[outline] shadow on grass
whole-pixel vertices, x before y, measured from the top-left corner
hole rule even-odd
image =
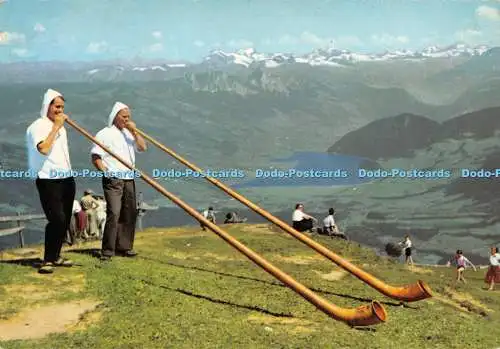
[[[41,265],[43,261],[39,258],[19,258],[21,259],[4,260],[0,261],[0,263],[7,264],[11,264],[23,266],[26,266],[38,269]]]
[[[239,304],[221,299],[214,298],[210,296],[195,293],[191,291],[178,288],[174,288],[152,282],[152,281],[127,275],[128,279],[141,282],[147,285],[160,288],[166,290],[179,293],[186,296],[205,300],[214,303],[257,312],[276,317],[285,318],[294,318],[299,319],[301,318],[289,313],[276,312],[254,305],[249,305]],[[286,287],[286,285],[250,277],[219,272],[202,268],[186,266],[169,262],[146,257],[138,257],[144,260],[154,261],[158,263],[182,268],[214,273],[219,275],[255,281],[275,286]],[[0,261],[1,263],[12,264],[37,268],[41,265],[42,261],[40,258],[27,258],[21,259]],[[74,249],[67,252],[78,253],[98,257],[100,256],[100,249],[90,248],[88,249]],[[330,292],[311,288],[311,290],[358,300],[363,300],[365,299],[346,295],[341,295]],[[356,326],[351,329],[366,331],[376,332],[375,328],[357,327]]]
[[[135,281],[139,281],[150,286],[157,287],[165,290],[177,292],[187,296],[196,298],[206,300],[213,303],[226,305],[238,308],[255,311],[276,317],[297,318],[289,313],[282,313],[274,312],[258,306],[250,305],[244,305],[231,302],[220,299],[218,299],[208,296],[194,293],[190,291],[178,288],[174,288],[167,286],[155,283],[151,281],[145,279],[128,276],[131,279]]]
[[[289,287],[283,284],[264,280],[247,276],[232,274],[194,266],[188,266],[163,260],[156,259],[142,256],[138,256],[137,258],[156,262],[162,264],[180,268],[205,272],[207,272],[223,276],[246,280],[258,282],[274,286],[283,287]],[[339,293],[319,289],[305,285],[307,287],[314,292],[331,295],[362,302],[371,302],[372,299],[365,298]],[[69,252],[84,254],[99,258],[100,254],[100,249],[90,248],[88,249],[79,249],[69,250]],[[419,309],[418,307],[410,306],[405,303],[384,301],[382,304],[395,307],[402,307],[415,310]]]
[[[100,258],[101,254],[101,249],[97,248],[87,248],[83,249],[71,249],[66,252],[88,255],[92,257],[99,258]]]
[[[256,311],[268,315],[276,317],[285,318],[290,318],[301,319],[300,317],[294,316],[289,313],[282,313],[274,312],[258,306],[250,305],[243,305],[223,300],[212,298],[213,297],[197,294],[192,292],[177,288],[172,288],[164,285],[160,285],[144,279],[127,276],[131,279],[135,281],[140,281],[150,286],[157,287],[170,291],[178,292],[184,295],[192,297],[209,301],[213,303],[225,305],[247,310]],[[378,331],[374,328],[368,327],[348,326],[355,330],[375,332]]]
[[[144,260],[154,261],[158,263],[176,267],[186,269],[207,272],[223,276],[246,280],[258,282],[263,283],[269,285],[281,287],[289,287],[283,284],[251,277],[227,273],[222,272],[193,266],[187,266],[167,261],[141,256],[137,257]],[[338,293],[333,292],[315,288],[307,285],[304,285],[314,292],[331,295],[362,302],[370,302],[373,300],[366,298],[358,297],[346,294]],[[420,308],[415,307],[402,303],[394,302],[390,302],[386,301],[381,303],[389,306],[398,307],[402,307],[416,310]]]
[[[19,258],[21,259],[1,260],[0,263],[7,264],[11,264],[30,267],[37,269],[41,268],[42,262],[43,262],[41,258]],[[73,263],[73,266],[84,266],[81,264],[77,263]]]

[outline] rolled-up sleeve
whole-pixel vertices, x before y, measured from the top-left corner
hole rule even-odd
[[[105,150],[100,146],[94,143],[93,147],[91,149],[91,154],[94,154],[100,156],[101,158],[105,156],[107,154]],[[106,147],[108,147],[104,139],[106,137],[103,137],[104,135],[102,131],[101,131],[96,134],[95,139],[105,146]]]
[[[35,123],[30,130],[29,135],[31,139],[32,143],[36,150],[38,144],[42,142],[47,138],[50,133],[51,129],[51,127],[49,127],[45,124],[41,122],[39,123]]]

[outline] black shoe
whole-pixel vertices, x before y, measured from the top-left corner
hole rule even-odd
[[[111,256],[105,255],[101,255],[99,259],[102,261],[109,261],[111,260]]]
[[[135,257],[139,254],[133,250],[128,250],[126,251],[120,251],[117,253],[121,256],[126,257]]]

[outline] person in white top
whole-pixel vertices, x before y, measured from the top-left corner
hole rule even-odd
[[[77,238],[78,226],[77,219],[78,221],[78,214],[81,210],[81,206],[77,200],[73,201],[72,213],[70,221],[70,224],[67,232],[66,241],[70,246],[74,244]]]
[[[100,233],[99,238],[102,238],[104,231],[106,219],[106,203],[103,197],[99,197],[97,201],[98,201],[98,205],[99,205],[96,211],[97,213],[97,218],[99,230]]]
[[[405,240],[399,243],[399,244],[403,249],[405,253],[405,262],[410,265],[413,265],[412,252],[412,243],[408,234],[405,237]]]
[[[335,210],[332,208],[330,208],[328,214],[329,212],[328,216],[323,219],[323,233],[328,235],[332,237],[336,236],[345,239],[347,239],[345,235],[339,231],[334,218]]]
[[[485,277],[485,281],[489,286],[488,290],[494,290],[495,284],[500,283],[500,254],[497,247],[491,247],[490,252],[489,264],[490,263],[487,273]]]
[[[216,218],[215,213],[212,206],[211,206],[206,210],[204,210],[202,214],[203,214],[204,218],[205,218],[216,225]],[[206,230],[205,226],[201,221],[200,223],[200,227],[201,225],[202,230]]]
[[[104,172],[102,183],[106,205],[106,221],[102,241],[101,260],[108,260],[116,254],[129,257],[138,255],[133,249],[137,216],[137,208],[135,184],[136,173],[129,169],[96,144],[91,150],[92,162],[97,169]],[[147,148],[144,140],[137,132],[135,123],[131,119],[131,112],[129,106],[117,101],[109,114],[107,127],[100,130],[94,138],[123,160],[135,168],[135,151],[142,152]]]
[[[76,189],[75,179],[72,175],[72,170],[68,147],[67,135],[63,124],[68,117],[64,113],[65,102],[62,94],[49,88],[44,95],[40,117],[27,127],[26,136],[26,142],[28,157],[29,170],[38,190],[40,201],[48,222],[45,228],[45,244],[43,261],[39,273],[53,273],[55,266],[73,266],[72,261],[61,257],[61,250],[70,224]]]
[[[311,233],[313,230],[313,222],[317,222],[316,218],[305,213],[304,210],[304,205],[300,203],[295,205],[295,209],[292,216],[292,220],[293,228],[298,231],[301,232],[309,230]]]

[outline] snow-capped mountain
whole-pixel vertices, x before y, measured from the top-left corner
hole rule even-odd
[[[282,67],[308,66],[313,67],[322,66],[334,69],[344,69],[358,65],[372,65],[376,69],[380,63],[390,64],[394,62],[424,62],[441,64],[441,60],[460,58],[453,65],[466,62],[475,67],[496,65],[500,58],[500,47],[489,48],[485,46],[471,47],[461,44],[446,47],[430,46],[419,51],[397,50],[378,53],[361,53],[343,49],[331,48],[318,49],[303,55],[276,52],[266,53],[259,52],[252,48],[243,49],[232,52],[217,50],[211,52],[199,62],[171,61],[164,59],[149,60],[137,58],[125,60],[90,62],[19,62],[0,64],[0,81],[44,81],[48,79],[53,79],[67,81],[157,81],[184,78],[194,73],[202,73],[215,70],[236,73],[240,72],[244,74],[246,70],[252,71],[256,68],[270,69]]]
[[[216,66],[222,65],[233,64],[248,67],[255,64],[262,64],[267,67],[275,67],[287,63],[300,63],[312,65],[339,66],[360,62],[388,61],[393,60],[409,59],[413,60],[418,59],[456,57],[466,57],[479,56],[483,54],[489,49],[487,46],[469,47],[463,44],[458,44],[446,47],[431,46],[419,51],[400,50],[374,54],[357,53],[352,51],[333,48],[321,49],[316,50],[308,54],[297,57],[291,54],[276,53],[270,54],[266,54],[257,52],[253,49],[244,49],[233,52],[225,52],[220,50],[214,51],[204,58],[204,63],[208,63]]]
[[[354,52],[347,50],[332,48],[318,49],[306,54],[297,56],[290,53],[261,53],[252,48],[241,49],[234,52],[226,52],[222,50],[211,51],[201,62],[188,64],[184,63],[159,64],[157,61],[153,64],[130,65],[126,67],[120,65],[113,67],[114,74],[120,74],[127,71],[136,72],[163,72],[167,73],[196,67],[221,68],[234,66],[243,68],[256,67],[274,68],[288,64],[305,64],[311,66],[319,66],[344,67],[359,63],[378,62],[388,62],[396,60],[409,60],[414,61],[439,58],[464,57],[481,56],[489,50],[488,46],[469,47],[463,44],[457,44],[446,47],[430,46],[420,51],[398,50],[372,54]],[[109,72],[110,66],[102,67],[94,67],[86,72],[89,76],[105,71]]]
[[[186,63],[180,63],[178,64],[170,64],[154,65],[150,66],[146,65],[142,66],[133,66],[128,68],[121,66],[114,66],[113,69],[117,72],[123,72],[128,70],[135,71],[143,72],[148,71],[163,71],[165,72],[171,69],[177,68],[186,67]],[[106,70],[110,70],[108,66],[100,68],[95,68],[87,71],[87,75],[93,75]]]

